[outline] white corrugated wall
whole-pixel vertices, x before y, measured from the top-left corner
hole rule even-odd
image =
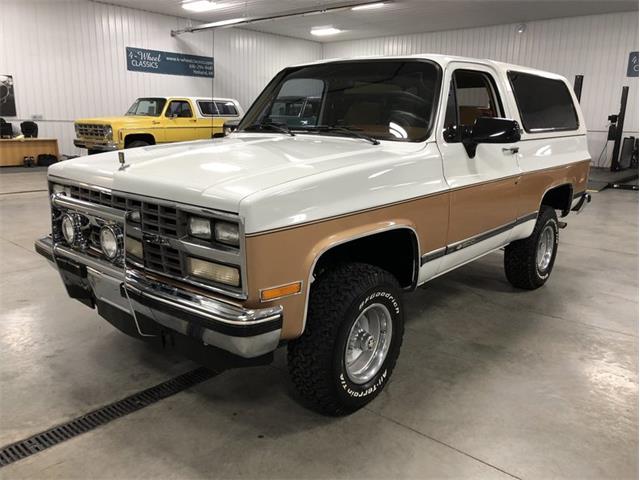
[[[486,58],[548,70],[564,75],[572,82],[577,73],[585,76],[581,103],[589,132],[589,148],[595,163],[605,144],[607,116],[619,110],[622,85],[630,86],[625,125],[625,135],[638,136],[638,78],[626,78],[627,64],[629,53],[638,50],[638,19],[636,13],[630,12],[529,22],[524,34],[517,34],[515,24],[450,31],[383,37],[372,39],[326,43],[323,49],[324,58],[350,57],[372,55],[393,55],[423,53],[438,53]],[[612,148],[612,141],[608,149],[610,155]]]
[[[13,74],[18,117],[8,119],[18,131],[20,121],[39,115],[44,119],[38,121],[39,137],[58,138],[61,154],[79,154],[83,152],[73,146],[73,120],[81,117],[121,115],[138,96],[169,95],[214,95],[238,98],[245,109],[273,75],[285,65],[321,59],[321,45],[317,43],[238,29],[221,30],[214,33],[210,31],[171,37],[169,31],[186,25],[184,19],[83,0],[0,0],[0,74]],[[215,81],[203,78],[132,72],[126,70],[125,50],[127,46],[170,51],[214,57]]]

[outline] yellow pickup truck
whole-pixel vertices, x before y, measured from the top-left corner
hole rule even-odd
[[[124,116],[81,119],[75,121],[76,138],[73,143],[77,147],[87,149],[89,154],[156,144],[201,139],[209,139],[218,134],[223,134],[224,122],[239,120],[244,112],[237,100],[224,98],[180,97],[144,97],[136,100]]]

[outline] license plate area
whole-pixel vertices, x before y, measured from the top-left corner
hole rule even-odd
[[[55,260],[58,267],[60,275],[63,281],[68,294],[72,298],[78,300],[89,307],[94,308],[95,304],[92,289],[87,276],[87,271],[86,267],[68,259],[57,256]]]

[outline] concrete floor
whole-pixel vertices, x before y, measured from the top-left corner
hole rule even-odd
[[[638,478],[638,193],[611,190],[598,193],[583,215],[569,217],[569,227],[561,232],[561,246],[552,277],[545,287],[533,292],[514,291],[504,279],[501,253],[493,254],[436,280],[407,297],[407,325],[402,353],[390,384],[370,406],[347,418],[324,418],[304,409],[293,399],[282,352],[273,366],[226,372],[198,386],[0,470],[1,478],[198,478],[202,477],[335,478]],[[0,171],[0,445],[5,445],[194,368],[194,364],[174,356],[166,357],[115,330],[93,311],[67,297],[56,272],[33,252],[32,240],[49,229],[46,191],[43,172]]]

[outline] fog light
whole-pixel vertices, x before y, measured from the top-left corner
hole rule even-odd
[[[240,286],[240,274],[238,269],[236,268],[207,261],[191,257],[187,257],[187,270],[190,275],[208,280],[233,286]]]
[[[127,236],[125,244],[126,253],[135,257],[142,260],[143,258],[143,247],[142,242],[134,238]]]
[[[63,214],[61,225],[62,229],[62,233],[65,240],[69,245],[73,245],[76,240],[76,233],[77,219],[71,214]]]
[[[103,254],[110,260],[114,260],[120,256],[122,252],[122,234],[120,230],[117,226],[107,225],[100,228],[100,243]]]

